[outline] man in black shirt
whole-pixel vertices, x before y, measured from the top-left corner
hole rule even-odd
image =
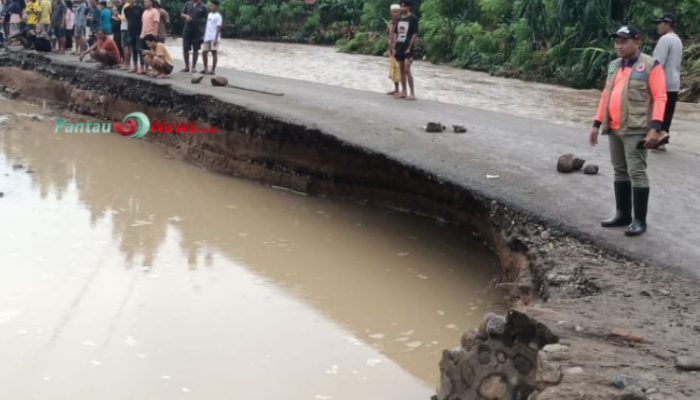
[[[127,19],[129,42],[129,46],[133,62],[133,66],[129,73],[138,73],[138,61],[140,58],[141,64],[141,73],[145,75],[146,71],[143,54],[141,53],[142,47],[142,42],[140,38],[142,27],[142,17],[144,9],[141,5],[137,4],[135,0],[129,0],[129,6],[124,10],[124,14]]]
[[[407,100],[416,100],[414,85],[414,80],[411,71],[411,65],[413,61],[412,51],[414,46],[418,39],[419,25],[417,17],[411,13],[411,4],[410,0],[404,0],[400,2],[402,10],[402,16],[396,25],[394,31],[396,36],[395,41],[395,57],[400,66],[401,71],[402,93],[396,95],[397,98],[404,98]],[[407,83],[410,88],[410,96],[407,92]]]
[[[195,72],[200,48],[203,41],[205,28],[208,15],[207,7],[199,0],[190,0],[185,5],[182,12],[182,16],[185,21],[183,36],[183,54],[185,62],[185,67],[181,72],[190,72],[189,55],[190,48],[193,52],[193,59],[191,68],[191,72]]]

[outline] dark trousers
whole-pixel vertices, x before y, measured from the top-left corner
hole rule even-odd
[[[113,31],[113,40],[114,40],[116,44],[121,58],[123,59],[124,55],[124,54],[121,41],[121,31],[122,30],[118,29]]]
[[[662,131],[666,131],[670,134],[671,125],[675,111],[676,105],[678,98],[678,92],[667,92],[667,102],[664,117],[664,121],[662,127]]]
[[[133,68],[137,68],[139,58],[142,68],[144,65],[144,58],[141,52],[143,48],[141,39],[138,34],[130,35],[130,42],[129,46],[131,50],[132,58]]]
[[[66,44],[66,49],[68,50],[72,49],[73,45],[73,36],[74,30],[72,29],[67,29],[65,30]]]

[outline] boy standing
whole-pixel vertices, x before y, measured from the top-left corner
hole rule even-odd
[[[397,96],[400,94],[400,90],[399,85],[401,81],[401,72],[400,67],[395,57],[395,42],[396,36],[394,33],[397,24],[401,16],[401,7],[398,3],[391,5],[391,21],[389,21],[387,25],[389,38],[389,53],[390,63],[389,78],[394,84],[394,90],[386,94]]]
[[[199,0],[190,0],[184,6],[181,15],[185,22],[183,33],[183,53],[185,64],[185,68],[180,72],[195,72],[200,48],[203,41],[204,31],[207,21],[207,17],[208,13],[204,4]],[[190,70],[190,49],[193,53],[193,59]]]
[[[221,14],[218,12],[219,0],[211,0],[211,11],[208,15],[204,39],[203,54],[203,58],[204,70],[200,73],[205,74],[215,75],[215,70],[217,65],[218,57],[217,53],[220,37],[222,22]],[[212,69],[208,73],[208,53],[212,52]]]
[[[102,24],[101,17],[101,11],[97,5],[97,0],[90,0],[89,18],[90,36],[89,43],[92,47],[96,40],[97,31],[101,28]]]
[[[411,11],[411,0],[402,0],[400,3],[402,11],[402,16],[396,25],[395,32],[396,36],[395,53],[395,58],[399,63],[401,70],[402,93],[395,97],[409,100],[416,100],[413,75],[412,76],[411,67],[413,60],[412,50],[418,39],[419,27],[418,19]],[[410,88],[410,96],[407,92],[407,83]]]
[[[39,23],[41,28],[44,33],[49,33],[51,25],[52,8],[52,4],[50,0],[41,0],[40,8]]]

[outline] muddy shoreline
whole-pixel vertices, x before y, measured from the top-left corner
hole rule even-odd
[[[660,392],[655,398],[693,398],[700,394],[696,376],[676,371],[673,360],[674,355],[693,355],[693,349],[700,347],[700,322],[693,303],[698,303],[697,286],[694,280],[681,278],[656,265],[644,265],[595,239],[563,230],[555,221],[519,210],[517,206],[493,200],[470,188],[449,183],[424,170],[403,164],[390,156],[347,143],[318,129],[259,112],[205,95],[184,92],[167,85],[123,75],[109,75],[87,68],[77,68],[31,54],[0,55],[0,86],[12,98],[31,101],[46,100],[78,113],[119,121],[129,112],[141,111],[150,117],[172,121],[197,121],[220,128],[217,135],[167,134],[148,134],[145,140],[166,146],[171,154],[212,171],[289,189],[311,195],[356,201],[375,206],[402,210],[445,221],[477,234],[487,242],[502,261],[501,284],[513,306],[526,310],[550,326],[567,348],[553,358],[565,370],[580,366],[584,373],[566,374],[561,384],[543,392],[540,398],[618,398],[623,393],[610,385],[611,379],[620,374],[640,376]],[[630,330],[646,338],[662,338],[662,343],[642,344],[610,336],[610,330],[618,327]]]

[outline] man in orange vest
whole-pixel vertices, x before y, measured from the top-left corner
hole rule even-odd
[[[646,220],[650,190],[647,172],[647,150],[656,148],[668,140],[660,132],[662,126],[667,99],[665,76],[663,67],[651,57],[639,51],[641,33],[636,27],[624,26],[612,35],[615,39],[615,49],[619,58],[609,65],[606,86],[601,98],[589,139],[591,147],[597,145],[600,131],[609,136],[610,155],[614,171],[614,181],[616,204],[616,212],[614,217],[601,223],[603,227],[627,227],[625,234],[629,236],[638,236],[647,231]]]

